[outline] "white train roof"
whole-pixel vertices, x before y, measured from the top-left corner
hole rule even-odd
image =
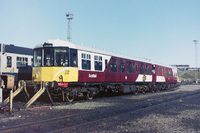
[[[134,57],[127,56],[125,55],[112,52],[111,52],[104,50],[100,50],[95,48],[87,47],[88,46],[74,44],[68,41],[66,41],[57,39],[55,40],[47,40],[47,41],[43,43],[36,46],[35,48],[39,48],[43,47],[43,44],[45,43],[52,44],[54,48],[55,47],[67,47],[76,49],[84,51],[91,52],[104,55],[113,56],[126,59],[134,60],[142,62],[150,63],[151,64],[155,64],[166,67],[175,68],[175,67],[165,65],[153,62],[153,61],[147,59],[143,59]]]

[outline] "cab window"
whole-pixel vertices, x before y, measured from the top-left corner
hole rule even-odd
[[[67,48],[55,48],[55,52],[54,55],[55,53],[55,58],[54,65],[57,66],[69,66],[69,49]]]
[[[35,49],[34,51],[34,55],[33,64],[35,67],[39,67],[42,66],[42,49]]]
[[[70,49],[70,66],[73,67],[77,67],[78,66],[77,59],[77,50],[75,49]]]
[[[52,55],[53,51],[53,48],[45,48],[44,51],[44,66],[53,66],[53,53]]]

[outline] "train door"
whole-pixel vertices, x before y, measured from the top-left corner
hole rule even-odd
[[[118,81],[119,82],[126,82],[128,78],[127,76],[127,72],[126,74],[125,71],[126,64],[125,60],[121,59],[120,61],[119,59],[118,65],[119,69],[118,78],[117,77]]]
[[[118,69],[117,65],[118,67],[117,59],[115,58],[111,58],[111,59],[107,66],[107,70],[104,72],[106,72],[105,77],[105,81],[108,82],[117,82],[118,76]]]
[[[156,82],[156,65],[152,65],[152,82]]]

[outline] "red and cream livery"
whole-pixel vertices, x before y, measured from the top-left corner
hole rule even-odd
[[[52,94],[55,90],[60,91],[63,96],[67,101],[71,101],[78,96],[85,95],[88,99],[92,99],[94,95],[100,92],[111,92],[109,91],[126,93],[131,92],[137,93],[139,91],[145,92],[148,91],[153,91],[161,89],[165,89],[174,86],[177,82],[177,69],[172,67],[154,63],[152,61],[135,58],[122,55],[110,52],[87,47],[82,45],[76,45],[67,41],[57,40],[48,40],[34,48],[34,56],[33,79],[35,81],[43,81],[52,82],[58,85],[52,89]]]

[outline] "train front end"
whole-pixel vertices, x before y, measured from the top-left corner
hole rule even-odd
[[[77,82],[78,80],[78,69],[77,54],[77,50],[73,48],[69,48],[69,46],[63,45],[58,43],[46,42],[41,45],[34,48],[34,55],[33,68],[32,75],[33,81],[39,82],[40,81],[53,82],[57,82],[59,86],[66,87],[67,87],[68,83],[71,82]]]

